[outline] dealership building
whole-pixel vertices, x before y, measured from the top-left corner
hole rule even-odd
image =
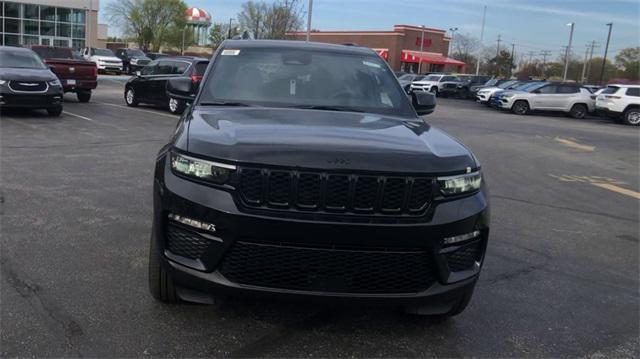
[[[448,57],[451,38],[447,37],[445,30],[405,25],[395,25],[392,31],[311,31],[310,40],[319,42],[343,44],[350,43],[372,48],[383,58],[387,61],[394,70],[417,73],[419,66],[422,73],[431,72],[463,72],[466,67],[465,63]],[[306,38],[306,32],[296,32],[291,34],[295,39],[302,40]]]
[[[48,45],[70,47],[78,50],[86,46],[99,47],[104,47],[106,43],[107,31],[107,25],[99,25],[97,21],[98,17],[99,0],[16,0],[12,1],[0,1],[0,45],[20,46],[25,45]]]

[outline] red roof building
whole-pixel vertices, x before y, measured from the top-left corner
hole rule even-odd
[[[465,63],[448,57],[448,50],[451,39],[446,36],[445,30],[405,25],[395,25],[393,31],[311,31],[311,41],[331,43],[351,43],[372,48],[384,59],[388,62],[395,71],[418,72],[419,62],[422,73],[431,72],[463,72],[466,67]],[[291,34],[295,39],[302,40],[306,39],[306,32],[296,32]]]

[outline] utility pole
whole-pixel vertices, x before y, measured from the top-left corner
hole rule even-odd
[[[534,51],[528,51],[527,54],[529,57],[528,65],[529,64],[531,64],[533,59],[533,56],[537,53]]]
[[[313,0],[308,0],[308,12],[307,27],[306,42],[309,42],[310,40],[311,27],[312,15]]]
[[[598,43],[594,40],[591,42],[590,49],[591,47],[590,52],[589,59],[587,63],[587,69],[586,71],[587,81],[591,72],[591,64],[593,56],[594,50],[594,49],[599,47]]]
[[[589,44],[587,44],[585,49],[585,53],[583,65],[582,74],[579,82],[584,83],[585,81],[585,76],[588,58],[589,52]]]
[[[421,41],[420,51],[421,53],[423,52],[424,40],[425,30],[425,26],[423,25],[421,26],[422,30]],[[421,73],[422,55],[419,57],[418,74],[422,74]]]
[[[569,41],[566,51],[565,58],[565,67],[563,77],[563,82],[565,82],[567,78],[568,69],[569,65],[569,55],[571,50],[573,34],[575,24],[576,23],[572,22],[566,25],[571,27]]]
[[[232,24],[233,18],[230,18],[229,21],[228,35],[227,39],[230,39],[231,38],[232,30]]]
[[[480,39],[480,43],[482,46],[483,37],[484,33],[485,23],[486,13],[487,7],[485,4],[484,8],[483,13],[481,30]],[[479,51],[477,56],[476,71],[476,76],[479,75],[480,61],[480,53]]]
[[[509,74],[509,78],[513,77],[512,76],[512,71],[514,66],[515,52],[515,43],[512,43],[511,59],[510,63]]]
[[[552,52],[549,50],[542,50],[540,53],[540,54],[543,58],[542,69],[542,76],[544,79],[546,63],[547,57],[551,55]]]
[[[609,27],[607,39],[606,43],[604,56],[603,58],[600,76],[600,84],[604,83],[603,82],[605,67],[608,50],[611,35],[613,23],[609,23],[605,25]]]
[[[501,36],[499,33],[497,40],[497,48],[496,57],[500,56],[499,55],[500,49],[500,43],[502,42],[501,37]]]
[[[448,56],[451,56],[451,49],[453,42],[454,44],[455,38],[455,32],[459,30],[458,29],[457,27],[453,27],[448,30],[450,30],[452,35],[451,36],[451,40],[449,44],[448,52]]]

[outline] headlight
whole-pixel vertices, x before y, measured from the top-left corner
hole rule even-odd
[[[5,80],[0,80],[0,85],[2,85],[6,84],[7,81]]]
[[[57,87],[61,86],[61,83],[59,79],[54,79],[56,80],[52,80],[47,83],[51,86]]]
[[[437,178],[442,194],[446,196],[458,195],[479,190],[481,185],[482,178],[481,173],[479,171],[471,173],[455,176],[443,177]]]
[[[191,157],[176,153],[171,153],[171,168],[178,173],[195,179],[206,181],[218,184],[224,184],[228,179],[230,173],[236,170],[236,166],[212,162]]]

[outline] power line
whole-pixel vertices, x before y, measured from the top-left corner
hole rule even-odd
[[[552,51],[550,50],[542,50],[541,52],[540,50],[540,54],[543,58],[542,71],[542,75],[544,78],[545,72],[547,57],[551,55]]]
[[[531,64],[533,59],[533,57],[536,53],[536,51],[528,51],[527,54],[529,57],[528,65],[529,64]]]

